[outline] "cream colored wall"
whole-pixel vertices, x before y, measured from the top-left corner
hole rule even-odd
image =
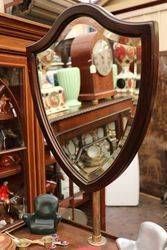
[[[0,12],[4,12],[4,1],[2,0],[0,0]]]
[[[145,21],[149,21],[153,20],[158,22],[159,26],[159,33],[160,51],[166,51],[167,49],[167,3],[166,3],[164,4],[163,4],[147,8],[134,11],[118,15],[116,16],[119,18],[127,21],[138,22]]]
[[[157,1],[158,0],[111,0],[106,2],[108,3],[103,5],[107,10],[111,12],[124,9],[129,8],[136,6],[142,5],[143,4],[147,4],[152,2],[153,3]],[[101,2],[105,2],[102,0],[101,0]]]

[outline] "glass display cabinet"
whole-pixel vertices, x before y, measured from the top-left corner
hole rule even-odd
[[[90,244],[97,245],[104,244],[105,240],[100,235],[100,190],[120,176],[127,168],[137,152],[144,137],[149,121],[156,89],[158,65],[158,34],[156,22],[136,23],[124,22],[117,19],[112,15],[96,5],[80,4],[66,10],[58,19],[43,39],[27,48],[27,52],[32,94],[37,116],[46,141],[58,163],[69,178],[77,184],[81,190],[93,194],[93,235],[89,240]]]
[[[0,157],[0,175],[1,181],[0,192],[1,220],[0,224],[3,229],[8,226],[13,224],[17,224],[19,219],[21,219],[26,210],[26,206],[25,199],[26,201],[25,192],[24,173],[23,169],[25,167],[23,163],[26,149],[24,136],[23,133],[23,122],[21,118],[21,114],[20,107],[22,102],[21,97],[23,81],[23,71],[21,68],[4,66],[0,68],[0,79],[1,77],[0,86],[0,120],[1,124],[0,127],[1,141],[0,148],[1,146]]]
[[[24,113],[25,109],[24,102],[25,98],[24,93],[24,68],[20,66],[14,65],[4,65],[1,59],[0,72],[0,125],[0,134],[1,138],[0,143],[1,150],[0,151],[0,192],[1,222],[0,222],[2,231],[9,227],[17,225],[21,220],[23,215],[27,209],[27,201],[28,197],[26,195],[26,178],[25,174],[28,166],[28,163],[26,159],[27,155],[27,146],[25,128],[25,120]]]
[[[34,23],[25,21],[21,19],[2,14],[0,14],[0,232],[15,230],[16,229],[23,225],[22,217],[25,211],[33,211],[33,203],[34,197],[38,194],[36,177],[35,140],[35,128],[37,124],[34,112],[29,84],[27,66],[27,60],[25,51],[26,46],[41,38],[49,28],[47,26],[41,27]]]

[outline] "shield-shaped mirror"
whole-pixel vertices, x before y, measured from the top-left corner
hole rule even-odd
[[[55,22],[45,37],[38,42],[27,48],[29,72],[32,94],[39,122],[46,140],[59,164],[70,178],[83,189],[89,191],[98,191],[119,177],[128,166],[137,152],[146,132],[152,109],[156,88],[158,64],[158,37],[157,24],[153,22],[133,23],[120,21],[99,6],[86,4],[80,4],[66,10]]]

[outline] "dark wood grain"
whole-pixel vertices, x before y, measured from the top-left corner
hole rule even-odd
[[[28,20],[18,17],[6,14],[0,13],[0,33],[6,36],[14,37],[24,39],[27,41],[36,41],[38,40],[45,35],[48,30],[49,30],[50,26],[42,24],[41,24]]]
[[[118,250],[115,241],[110,238],[107,238],[107,242],[104,246],[96,248],[90,246],[87,242],[88,237],[91,235],[91,232],[87,231],[86,229],[82,229],[74,226],[61,223],[58,228],[58,233],[59,235],[61,240],[66,240],[70,242],[69,246],[64,249],[71,250],[79,250],[83,249],[94,250],[98,249],[101,250]],[[31,235],[27,229],[23,229],[21,230],[16,232],[15,235],[15,236],[20,237],[25,237],[31,239],[37,239],[41,237],[42,236],[36,235]],[[43,247],[40,247],[40,246],[35,245],[28,248],[29,249],[37,249],[41,250],[46,248]],[[56,248],[57,250],[62,249],[62,247],[58,247],[58,245]]]
[[[15,175],[21,172],[21,166],[18,166],[14,167],[8,167],[0,168],[0,178],[4,178]]]

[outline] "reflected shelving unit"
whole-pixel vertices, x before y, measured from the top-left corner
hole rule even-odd
[[[46,182],[52,180],[50,181],[55,181],[57,184],[54,195],[55,194],[60,199],[59,206],[62,208],[70,208],[73,210],[79,206],[90,200],[91,196],[78,188],[76,188],[74,183],[68,178],[58,165],[47,144],[44,141],[45,149],[45,156],[46,176]],[[66,191],[63,190],[62,185]]]

